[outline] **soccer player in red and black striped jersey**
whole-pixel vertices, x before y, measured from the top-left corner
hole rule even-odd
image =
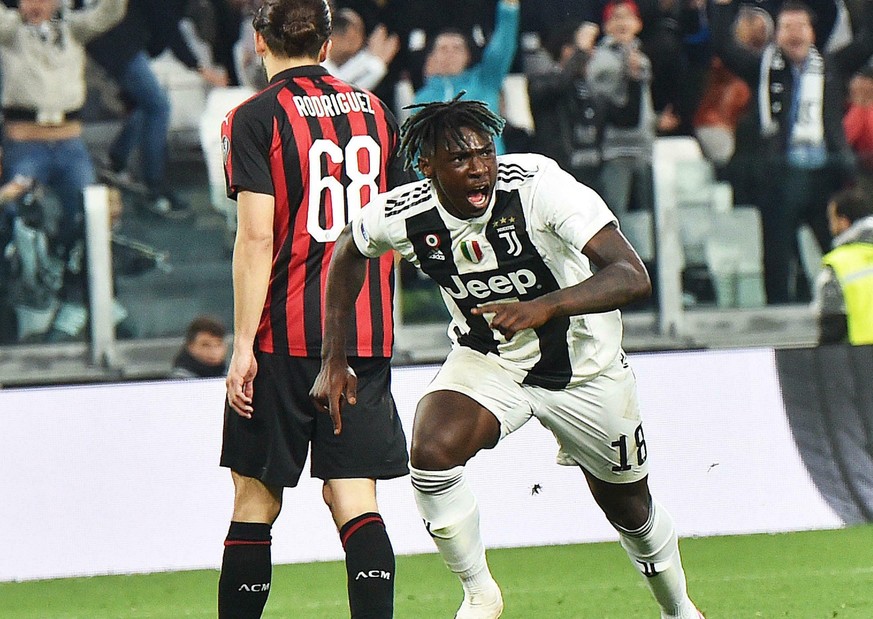
[[[228,194],[238,202],[238,225],[233,258],[234,302],[234,345],[227,378],[227,398],[221,464],[231,469],[235,489],[234,510],[226,542],[219,587],[219,618],[245,619],[260,617],[271,586],[270,530],[281,509],[283,488],[296,486],[311,445],[311,476],[324,480],[324,495],[346,552],[351,617],[381,619],[393,617],[394,553],[376,503],[375,482],[408,474],[406,440],[390,392],[390,360],[393,342],[393,264],[390,256],[370,261],[346,341],[359,386],[341,432],[335,431],[330,417],[314,409],[308,394],[320,367],[324,288],[334,243],[341,230],[375,195],[409,179],[396,155],[399,129],[387,106],[373,95],[336,79],[320,66],[330,46],[331,16],[327,0],[266,0],[254,17],[255,43],[270,80],[269,86],[229,113],[221,129]]]

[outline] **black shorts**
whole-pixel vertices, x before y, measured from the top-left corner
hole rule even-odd
[[[256,352],[258,371],[253,383],[253,413],[251,419],[242,418],[226,404],[220,465],[246,476],[256,478],[271,486],[292,487],[297,485],[311,445],[311,476],[325,480],[347,478],[390,479],[408,474],[408,456],[405,436],[390,389],[390,360],[386,358],[350,358],[349,363],[358,376],[357,403],[353,406],[344,402],[341,435],[334,435],[331,417],[316,410],[308,395],[321,366],[321,359],[294,357]]]

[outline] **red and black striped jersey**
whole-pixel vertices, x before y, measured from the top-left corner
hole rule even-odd
[[[274,76],[268,87],[228,113],[221,129],[228,197],[235,198],[241,190],[274,196],[273,259],[270,283],[258,330],[256,345],[259,351],[295,356],[318,357],[321,349],[325,284],[334,243],[342,229],[375,195],[409,179],[397,157],[398,124],[386,105],[371,93],[342,82],[316,64],[287,70]],[[350,326],[348,355],[367,357],[390,357],[393,345],[393,262],[391,254],[370,261],[363,289],[356,303],[354,324]]]

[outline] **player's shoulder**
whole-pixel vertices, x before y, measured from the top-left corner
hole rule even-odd
[[[266,118],[271,118],[271,110],[275,107],[279,90],[281,90],[281,83],[272,84],[248,97],[229,112],[228,117],[236,119],[241,119],[243,118],[256,120]]]
[[[505,190],[516,189],[524,185],[534,184],[545,173],[558,165],[555,161],[543,155],[531,153],[515,153],[498,156],[498,188]]]
[[[387,192],[380,195],[381,202],[383,206],[386,220],[402,218],[407,218],[432,206],[431,202],[433,194],[431,182],[426,178],[401,185]]]

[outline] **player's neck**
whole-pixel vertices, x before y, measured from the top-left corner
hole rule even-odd
[[[264,56],[264,65],[268,80],[272,80],[275,75],[283,71],[304,66],[310,66],[319,64],[317,59],[312,57],[277,57],[270,55]]]

